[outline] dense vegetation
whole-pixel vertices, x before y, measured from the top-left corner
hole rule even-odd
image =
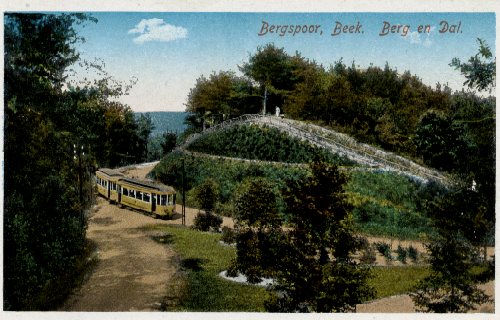
[[[273,182],[273,186],[276,191],[284,190],[288,184],[294,181],[298,181],[308,174],[304,169],[292,166],[253,163],[241,161],[235,161],[223,159],[213,159],[206,157],[200,157],[187,154],[180,151],[175,151],[165,156],[162,160],[154,169],[152,173],[153,176],[166,184],[174,186],[178,191],[182,189],[182,176],[184,170],[184,179],[187,202],[196,206],[195,198],[190,191],[208,179],[213,179],[217,184],[220,191],[218,209],[223,211],[227,215],[231,215],[232,211],[223,210],[224,206],[230,206],[233,193],[241,182],[248,177],[264,177]]]
[[[429,219],[420,204],[428,199],[432,193],[429,185],[416,183],[405,176],[394,173],[371,171],[372,172],[355,171],[350,174],[350,180],[347,185],[346,190],[349,201],[353,207],[353,213],[357,229],[363,233],[402,239],[422,239],[422,236],[432,234],[432,230]]]
[[[292,137],[276,128],[256,125],[239,125],[204,135],[197,139],[188,146],[188,150],[216,155],[246,159],[292,163],[307,163],[312,161],[314,156],[320,156],[326,161],[340,165],[347,165],[353,162],[314,146],[309,143]]]
[[[433,194],[426,185],[420,185],[406,177],[395,173],[370,171],[353,171],[349,174],[349,180],[346,186],[346,190],[348,201],[353,207],[353,217],[356,223],[356,229],[367,234],[388,236],[403,239],[418,239],[424,234],[431,234],[430,222],[419,204]],[[216,206],[217,213],[229,216],[233,215],[233,196],[245,179],[249,178],[262,177],[271,182],[274,190],[278,195],[279,211],[285,213],[285,205],[281,195],[292,185],[302,180],[310,174],[308,167],[289,166],[256,162],[252,163],[248,162],[188,155],[181,152],[175,152],[167,155],[154,170],[152,174],[165,183],[174,186],[178,190],[182,190],[182,162],[184,158],[185,183],[187,203],[192,206],[200,206],[195,202],[194,190],[207,179],[213,179],[217,184],[220,192]]]
[[[4,149],[5,153],[4,218],[4,310],[31,310],[52,309],[71,289],[71,282],[77,268],[81,267],[82,256],[85,252],[86,211],[92,200],[92,173],[96,167],[111,166],[143,161],[146,156],[146,146],[151,127],[147,118],[140,117],[136,120],[130,108],[117,102],[113,98],[125,92],[127,87],[112,80],[100,66],[80,60],[74,45],[84,40],[75,32],[75,25],[96,22],[94,18],[81,14],[21,14],[9,13],[4,15],[5,23],[5,50],[4,54],[5,86],[4,98],[5,132]],[[75,62],[98,71],[104,77],[92,83],[70,84],[67,80],[67,71]]]
[[[341,312],[354,311],[356,305],[374,296],[373,289],[367,283],[370,273],[369,268],[355,261],[352,256],[360,247],[360,242],[355,234],[349,206],[344,189],[346,178],[345,174],[339,171],[337,166],[315,161],[309,165],[311,174],[298,183],[290,185],[288,190],[283,193],[286,205],[287,229],[283,229],[283,220],[278,211],[276,195],[272,190],[272,184],[264,179],[249,180],[235,197],[235,208],[237,257],[232,268],[245,274],[251,282],[260,281],[260,277],[271,277],[275,279],[272,298],[266,301],[266,310],[273,312]]]
[[[437,83],[435,90],[407,71],[400,74],[387,64],[382,68],[375,66],[361,69],[354,64],[346,66],[342,60],[334,62],[327,68],[303,57],[298,53],[292,56],[286,53],[284,49],[269,44],[260,48],[239,68],[244,76],[236,78],[229,72],[223,71],[206,78],[202,76],[189,94],[186,111],[191,113],[188,119],[189,130],[200,130],[223,119],[246,112],[256,112],[254,108],[244,109],[233,107],[233,99],[255,98],[259,92],[262,105],[268,106],[265,111],[274,113],[274,107],[279,107],[289,117],[296,119],[314,121],[347,133],[363,142],[373,144],[423,162],[437,169],[453,173],[469,187],[474,180],[492,219],[494,209],[495,145],[495,97],[481,98],[471,91],[451,92],[450,88]],[[470,88],[481,90],[491,89],[495,84],[495,61],[488,46],[480,40],[479,53],[463,64],[458,58],[449,63],[464,75]],[[205,88],[211,88],[209,95]],[[254,85],[249,86],[245,79]]]

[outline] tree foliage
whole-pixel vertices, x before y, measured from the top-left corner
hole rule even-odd
[[[177,137],[176,133],[168,132],[163,134],[162,139],[163,137],[163,141],[161,142],[161,146],[163,154],[164,155],[165,155],[174,150],[177,145]]]
[[[432,312],[466,312],[483,303],[490,301],[489,297],[482,290],[477,287],[477,282],[487,281],[488,277],[478,277],[474,270],[479,258],[477,247],[483,240],[486,235],[485,229],[488,227],[481,218],[482,211],[478,205],[478,196],[475,190],[459,189],[450,192],[436,199],[428,204],[428,211],[433,220],[433,224],[436,232],[427,246],[430,255],[431,275],[422,280],[416,287],[416,293],[412,295],[412,299],[421,311]]]
[[[274,287],[275,293],[265,306],[269,311],[292,312],[342,312],[354,310],[356,304],[373,295],[373,291],[366,283],[370,271],[362,267],[352,260],[351,256],[359,246],[359,242],[353,234],[352,223],[343,189],[346,179],[335,166],[316,162],[311,165],[312,175],[304,180],[291,185],[286,197],[287,211],[289,215],[287,222],[287,230],[282,229],[282,219],[277,213],[274,197],[268,184],[261,180],[250,180],[236,199],[238,235],[236,269],[247,275],[251,281],[259,281],[261,276],[273,276],[276,280]]]
[[[267,109],[272,112],[278,106],[287,116],[297,119],[315,121],[351,135],[364,142],[380,146],[389,150],[453,173],[470,172],[473,165],[478,160],[489,163],[494,152],[489,144],[495,135],[493,129],[495,104],[492,98],[479,98],[474,95],[461,92],[452,93],[450,88],[438,83],[434,89],[426,85],[416,76],[407,71],[400,73],[387,63],[384,67],[372,66],[362,69],[354,63],[347,65],[340,59],[327,68],[303,57],[298,53],[291,55],[272,43],[258,48],[239,68],[247,79],[246,84],[254,87],[253,91],[257,107],[252,113],[259,111],[265,98],[263,93],[267,92]],[[200,95],[212,98],[211,102],[206,105],[217,106],[211,109],[209,114],[199,113],[196,118],[202,122],[208,119],[213,123],[220,121],[214,118],[214,114],[224,113],[228,106],[234,105],[225,98],[229,94],[214,94],[219,91],[215,90]],[[441,129],[424,122],[431,120],[431,114],[439,114],[443,119],[445,127]],[[480,52],[486,56],[490,50],[484,42],[480,42]],[[432,153],[441,145],[448,146],[433,157]],[[473,158],[461,157],[460,154],[475,154]],[[470,106],[475,106],[477,112],[471,113]],[[487,149],[479,149],[478,145],[488,145]],[[475,167],[473,173],[477,175],[479,168]],[[231,74],[231,72],[222,72],[218,75]],[[471,114],[469,118],[464,117],[466,112]],[[192,90],[198,90],[198,85]]]
[[[490,48],[484,40],[478,38],[479,48],[477,54],[469,58],[469,59],[466,63],[461,61],[460,59],[456,57],[452,59],[451,66],[460,71],[462,75],[464,75],[467,80],[463,83],[470,88],[476,88],[480,91],[492,90],[495,86],[496,76],[496,59],[494,58]]]
[[[255,113],[258,109],[255,104],[256,100],[253,88],[248,80],[244,78],[235,76],[234,72],[228,72],[222,71],[218,73],[213,73],[207,78],[203,75],[197,79],[195,87],[190,90],[186,105],[186,111],[194,114],[186,119],[191,127],[195,127],[201,119],[201,126],[210,126],[215,124],[232,116],[247,113]]]
[[[5,50],[4,55],[5,85],[5,132],[4,149],[5,153],[4,262],[4,309],[9,310],[40,310],[54,307],[71,288],[60,283],[71,275],[84,250],[86,223],[85,211],[90,206],[92,195],[92,173],[97,166],[111,166],[140,160],[144,155],[140,138],[145,136],[145,132],[139,132],[131,109],[109,99],[124,91],[111,85],[112,79],[108,77],[80,86],[74,86],[66,82],[70,67],[80,60],[75,45],[83,40],[76,32],[75,25],[98,21],[86,14],[68,14],[6,13],[5,18]]]

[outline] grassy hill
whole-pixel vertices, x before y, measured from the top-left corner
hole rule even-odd
[[[431,231],[428,225],[428,219],[421,211],[421,202],[426,196],[427,185],[403,175],[393,172],[356,166],[350,161],[307,143],[271,128],[254,125],[239,125],[226,130],[213,131],[189,145],[189,151],[180,150],[166,156],[153,172],[154,177],[181,190],[182,162],[184,158],[187,198],[189,205],[196,205],[189,191],[208,178],[214,179],[220,185],[221,193],[218,206],[219,214],[231,215],[232,195],[241,182],[248,177],[260,176],[269,179],[280,195],[291,183],[296,183],[309,174],[309,169],[305,164],[313,159],[314,153],[319,153],[328,161],[336,164],[350,177],[345,189],[352,207],[353,216],[359,231],[371,235],[386,236],[404,239],[416,239]],[[286,208],[280,199],[282,214],[286,216]]]

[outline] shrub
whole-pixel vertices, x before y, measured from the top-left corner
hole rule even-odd
[[[222,234],[221,239],[224,243],[231,244],[236,242],[236,233],[234,230],[234,229],[224,226],[222,229]]]
[[[201,231],[213,231],[218,232],[223,221],[222,217],[216,215],[211,213],[207,213],[199,212],[194,221],[194,228]]]
[[[382,242],[377,242],[374,244],[379,253],[381,253],[387,260],[391,261],[393,258],[391,253],[391,249],[389,244]]]
[[[406,261],[408,254],[407,250],[399,245],[396,251],[397,255],[397,260],[403,263],[404,264],[406,264]]]
[[[232,202],[223,203],[219,202],[217,202],[214,210],[215,214],[220,215],[218,216],[232,217],[233,215],[234,210],[234,206]]]
[[[417,262],[419,253],[418,254],[418,250],[411,245],[410,245],[408,249],[408,255],[409,257],[414,263]]]
[[[360,258],[360,262],[364,264],[374,264],[376,260],[376,254],[374,248],[371,246],[369,246],[362,249],[362,254]]]

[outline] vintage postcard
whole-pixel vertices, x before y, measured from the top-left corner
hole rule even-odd
[[[270,3],[215,1],[49,3],[34,1],[7,1],[2,11],[3,45],[3,220],[2,317],[55,317],[96,318],[95,312],[115,312],[112,317],[178,317],[218,317],[222,312],[245,318],[292,317],[301,312],[326,318],[332,313],[365,318],[466,313],[481,319],[496,315],[496,73],[497,5],[492,1],[439,2],[350,1]]]

